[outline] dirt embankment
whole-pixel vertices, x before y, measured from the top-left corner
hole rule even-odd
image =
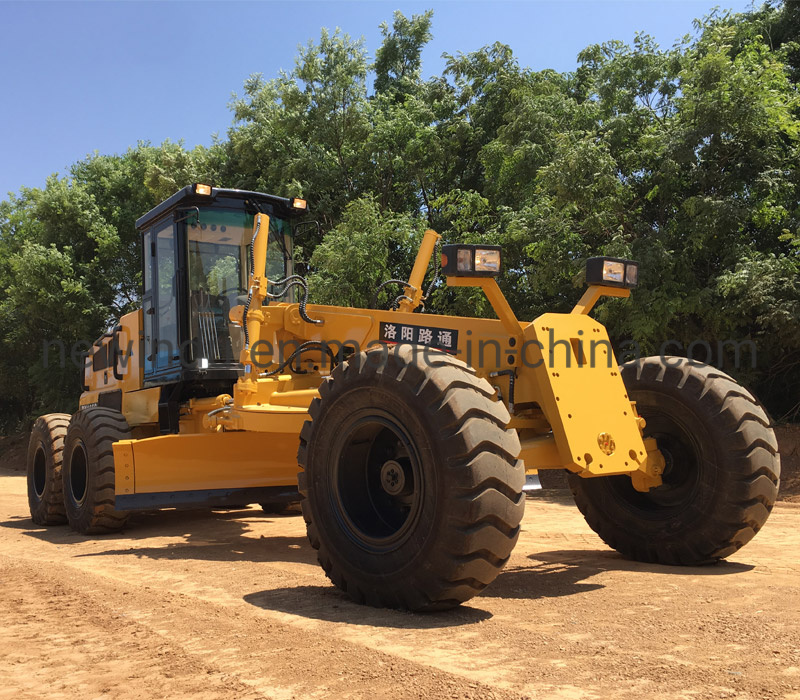
[[[18,433],[7,436],[0,436],[0,465],[4,468],[16,471],[25,471],[27,449],[29,436],[28,433]]]
[[[778,499],[794,502],[800,502],[800,424],[795,425],[787,425],[776,428],[776,433],[779,444],[781,456],[781,488]]]

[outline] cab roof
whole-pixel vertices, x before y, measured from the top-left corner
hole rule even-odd
[[[136,229],[146,228],[166,214],[179,207],[208,206],[214,204],[226,204],[234,206],[244,206],[245,202],[269,204],[285,217],[296,216],[306,213],[305,210],[297,210],[292,207],[290,199],[253,191],[223,188],[211,188],[211,195],[196,194],[195,185],[187,185],[136,220]]]

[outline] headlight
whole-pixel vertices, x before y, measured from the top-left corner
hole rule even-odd
[[[472,255],[472,251],[465,249],[457,249],[457,271],[460,272],[467,273],[471,272],[473,268]]]
[[[501,269],[501,246],[488,246],[469,244],[453,244],[443,246],[441,262],[443,274],[450,276],[495,276],[499,274]]]
[[[491,272],[497,274],[500,270],[500,249],[484,249],[480,248],[475,250],[475,272]]]
[[[631,288],[638,286],[638,262],[622,259],[603,257],[596,257],[586,260],[586,282],[590,285],[596,285]]]

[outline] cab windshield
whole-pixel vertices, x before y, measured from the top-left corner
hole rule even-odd
[[[242,346],[241,329],[231,325],[229,319],[230,308],[246,303],[249,274],[249,254],[253,233],[254,215],[241,210],[213,208],[202,208],[187,219],[187,247],[191,334],[194,359],[204,362],[238,362]],[[269,281],[279,280],[290,272],[292,239],[289,221],[270,215],[269,236],[265,274]]]

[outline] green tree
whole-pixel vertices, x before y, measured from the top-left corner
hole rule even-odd
[[[348,205],[340,223],[326,235],[325,239],[315,250],[311,260],[313,272],[308,278],[315,302],[346,306],[367,307],[380,284],[391,279],[406,279],[421,238],[421,231],[417,222],[407,214],[383,214],[373,196],[365,195]],[[404,291],[401,285],[394,285],[382,293],[378,300],[384,307]]]
[[[433,38],[430,30],[433,12],[429,10],[421,15],[412,15],[411,19],[406,18],[400,11],[395,11],[391,31],[385,22],[380,25],[383,38],[382,46],[377,50],[374,68],[376,75],[374,86],[376,93],[396,93],[398,97],[416,92],[419,87],[421,72],[421,55],[423,47]]]
[[[607,254],[641,261],[641,281],[631,300],[604,300],[595,312],[617,340],[633,338],[648,352],[657,352],[664,340],[722,342],[730,339],[751,340],[758,346],[758,365],[736,370],[778,417],[797,417],[800,380],[800,195],[799,146],[800,11],[797,3],[772,1],[741,14],[715,12],[695,24],[694,31],[666,50],[642,33],[629,45],[612,39],[582,50],[573,73],[521,68],[510,47],[497,42],[473,52],[448,55],[443,75],[423,80],[422,52],[432,36],[432,13],[406,16],[398,12],[384,25],[372,65],[363,42],[328,30],[299,50],[293,69],[268,80],[255,73],[232,102],[233,122],[225,138],[188,150],[181,143],[141,144],[121,155],[95,155],[75,163],[64,178],[51,178],[43,189],[25,189],[0,204],[0,428],[7,428],[36,413],[73,405],[80,389],[76,370],[40,363],[42,340],[58,335],[67,343],[96,336],[138,301],[140,254],[135,219],[182,186],[196,181],[306,198],[318,226],[305,226],[296,239],[299,268],[308,270],[314,301],[364,306],[385,279],[407,279],[423,227],[433,227],[449,242],[490,243],[504,247],[500,285],[518,316],[529,321],[545,311],[568,311],[581,294],[583,264],[588,256]],[[478,290],[447,288],[440,279],[426,303],[428,311],[489,317],[493,312]],[[395,285],[380,292],[378,304],[386,309],[403,289]],[[370,68],[376,74],[371,95],[366,86]]]

